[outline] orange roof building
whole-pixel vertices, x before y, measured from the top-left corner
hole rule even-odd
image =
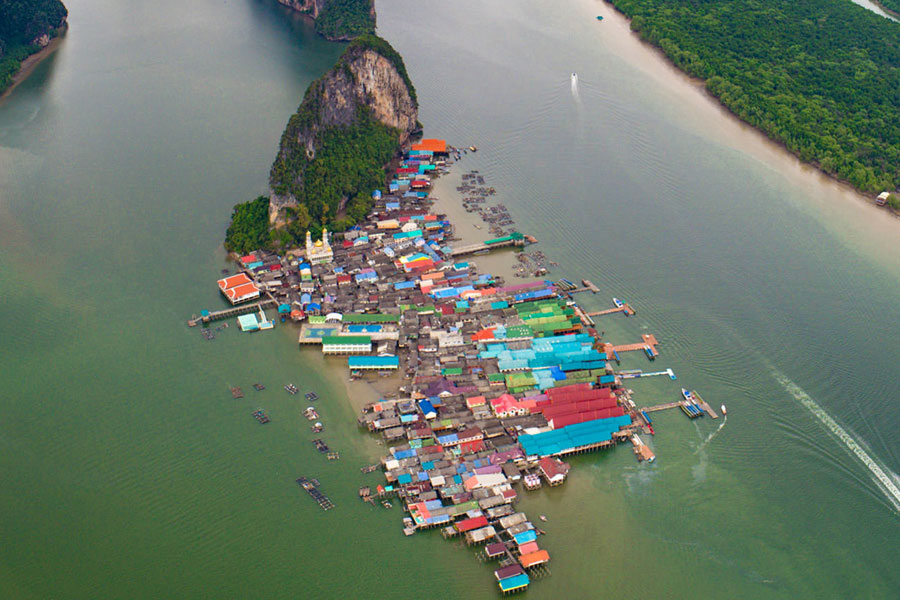
[[[227,289],[248,283],[253,281],[244,273],[240,273],[235,275],[221,279],[217,282],[220,289],[223,291]]]
[[[244,273],[240,273],[220,280],[217,282],[220,290],[233,305],[260,297],[260,291],[249,277]]]
[[[526,568],[545,563],[549,561],[549,553],[545,550],[538,550],[540,551],[524,554],[519,559],[522,566]]]
[[[422,139],[419,143],[411,145],[411,149],[415,151],[430,151],[436,153],[447,153],[446,141],[439,139]]]

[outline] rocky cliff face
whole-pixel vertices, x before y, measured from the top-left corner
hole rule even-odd
[[[318,17],[322,10],[327,0],[276,0],[281,4],[299,12],[302,12],[308,14],[314,19]]]
[[[374,36],[367,35],[356,39],[346,50],[335,67],[310,86],[298,111],[291,119],[283,135],[279,152],[270,174],[270,222],[278,223],[285,207],[295,207],[303,203],[307,172],[323,148],[323,140],[328,132],[346,132],[358,127],[366,135],[372,135],[371,122],[382,124],[378,134],[386,132],[395,139],[393,154],[417,127],[417,104],[414,90],[408,78],[401,58],[388,43]],[[344,148],[340,152],[351,155],[365,144],[354,149]],[[336,210],[342,210],[347,200],[346,196]],[[378,148],[383,149],[385,145],[379,140]],[[371,157],[358,157],[363,161]]]

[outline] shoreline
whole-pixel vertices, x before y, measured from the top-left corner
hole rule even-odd
[[[13,77],[12,82],[9,87],[0,94],[0,101],[5,100],[12,92],[17,87],[28,78],[37,66],[56,51],[59,47],[64,39],[67,27],[63,32],[52,39],[49,44],[37,52],[30,55],[21,61],[20,68]]]
[[[855,187],[847,181],[825,171],[817,163],[805,161],[787,147],[785,143],[768,136],[759,128],[744,120],[707,89],[705,80],[690,74],[678,67],[666,53],[659,47],[643,39],[639,33],[631,29],[631,19],[614,4],[614,0],[601,0],[602,4],[609,7],[612,16],[628,27],[629,35],[638,41],[642,47],[651,51],[664,62],[667,67],[680,76],[693,87],[701,91],[703,95],[707,99],[732,120],[757,135],[763,140],[787,155],[805,168],[852,192],[861,199],[865,199],[867,203],[878,208],[886,208],[889,216],[900,217],[900,213],[886,206],[880,207],[875,204],[876,193],[865,192]]]
[[[900,13],[885,6],[878,0],[869,0],[875,5],[889,15],[895,18],[900,19]]]

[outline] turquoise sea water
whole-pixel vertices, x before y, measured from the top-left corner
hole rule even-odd
[[[358,472],[383,450],[357,431],[352,401],[344,396],[340,361],[297,350],[294,329],[244,336],[231,327],[209,343],[183,325],[190,313],[222,305],[213,283],[225,264],[220,244],[231,206],[263,191],[280,132],[308,85],[334,62],[343,46],[318,39],[307,24],[263,0],[145,3],[72,0],[68,39],[0,107],[0,362],[0,533],[0,596],[5,598],[320,597],[496,596],[490,568],[475,561],[472,551],[431,535],[402,536],[399,511],[361,505],[355,489],[378,479]],[[442,186],[449,192],[462,169],[481,169],[524,230],[539,237],[542,251],[562,265],[553,276],[593,279],[604,293],[582,299],[588,309],[606,308],[615,294],[639,309],[636,318],[605,317],[600,326],[611,340],[629,342],[650,331],[663,341],[654,367],[673,367],[680,379],[633,382],[639,404],[676,399],[680,382],[730,410],[727,425],[707,443],[718,425],[664,412],[655,417],[654,465],[638,465],[628,448],[577,458],[567,485],[527,496],[520,505],[531,515],[545,514],[553,577],[531,587],[528,597],[715,598],[891,598],[900,587],[894,557],[900,549],[896,500],[860,457],[865,456],[896,485],[900,462],[898,394],[894,385],[900,266],[887,249],[897,240],[896,223],[801,168],[729,121],[630,39],[604,4],[581,0],[564,9],[532,0],[427,4],[402,1],[379,4],[379,31],[403,54],[419,95],[426,133],[478,148]],[[288,381],[319,392],[326,441],[343,455],[329,463],[313,449],[303,400],[280,389]],[[338,509],[324,514],[293,482],[300,474],[318,478]],[[274,422],[260,428],[249,414],[262,406]],[[240,384],[248,397],[235,402],[227,391]],[[652,366],[635,355],[622,368]]]

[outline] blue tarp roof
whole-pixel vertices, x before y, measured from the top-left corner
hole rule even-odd
[[[373,367],[399,367],[399,357],[395,356],[348,356],[348,365],[350,368]]]
[[[505,592],[520,588],[526,587],[530,584],[530,580],[527,574],[521,573],[514,576],[499,581],[499,585],[502,591]]]

